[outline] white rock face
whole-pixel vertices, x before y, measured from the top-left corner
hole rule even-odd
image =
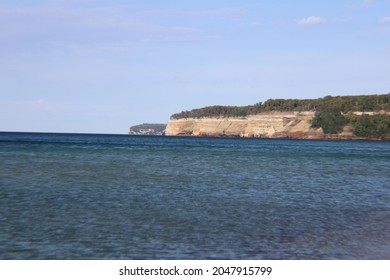
[[[245,137],[283,138],[299,138],[308,139],[323,138],[324,135],[321,129],[317,129],[311,128],[311,121],[314,117],[315,112],[311,111],[297,112],[284,112],[274,111],[272,112],[262,113],[241,118],[206,118],[196,119],[192,118],[184,119],[175,119],[169,120],[166,130],[166,136],[173,136],[183,135],[196,136],[222,136]]]

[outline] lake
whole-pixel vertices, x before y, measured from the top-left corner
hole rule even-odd
[[[372,141],[345,141],[180,137],[152,137],[117,135],[15,133],[1,132],[0,137],[0,259],[249,259],[390,259],[390,142]]]

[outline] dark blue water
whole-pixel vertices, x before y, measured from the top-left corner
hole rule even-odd
[[[390,142],[276,140],[254,139],[149,137],[100,135],[0,133],[0,259],[390,259]]]

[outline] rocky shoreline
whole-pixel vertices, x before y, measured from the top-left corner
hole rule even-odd
[[[340,133],[336,134],[325,134],[321,128],[313,128],[311,124],[315,114],[315,111],[293,112],[274,111],[245,117],[233,118],[195,118],[169,119],[165,133],[166,136],[194,136],[217,137],[265,138],[305,139],[347,140],[390,140],[390,137],[362,137],[354,135],[351,127],[346,125]]]

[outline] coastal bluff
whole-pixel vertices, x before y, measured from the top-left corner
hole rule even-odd
[[[210,136],[215,137],[219,136],[236,137],[244,137],[249,138],[253,137],[270,138],[288,138],[311,139],[320,139],[326,137],[321,128],[311,128],[311,122],[315,115],[314,111],[291,112],[275,111],[261,113],[244,117],[187,118],[179,119],[170,119],[167,126],[166,131],[166,136]]]
[[[271,138],[316,139],[351,139],[390,140],[390,94],[383,94],[379,95],[331,96],[315,99],[273,99],[246,106],[222,106],[216,105],[173,114],[168,122],[165,135],[170,136],[199,136],[222,137]]]

